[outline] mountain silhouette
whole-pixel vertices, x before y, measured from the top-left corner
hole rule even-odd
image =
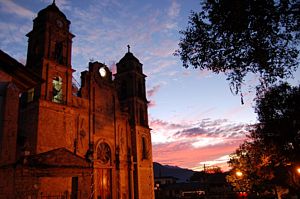
[[[181,168],[177,166],[163,165],[159,163],[155,162],[153,162],[153,168],[154,176],[155,178],[162,177],[174,177],[178,179],[177,181],[178,183],[183,182],[187,182],[189,181],[191,176],[195,173],[195,171],[188,169]]]

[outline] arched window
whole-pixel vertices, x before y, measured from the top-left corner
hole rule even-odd
[[[97,169],[96,179],[96,183],[98,186],[98,193],[97,198],[110,199],[112,198],[112,170],[108,164],[111,163],[111,150],[108,144],[107,143],[102,141],[97,147],[96,154],[96,161],[101,163],[103,167],[101,169]]]
[[[52,82],[53,87],[52,90],[52,101],[58,103],[63,103],[62,85],[62,78],[58,76],[59,77],[55,77]]]
[[[101,162],[103,164],[107,164],[111,159],[111,150],[108,144],[104,142],[102,142],[98,145],[97,150],[97,160]]]
[[[142,137],[142,159],[148,159],[149,153],[147,143],[147,141],[145,137]]]

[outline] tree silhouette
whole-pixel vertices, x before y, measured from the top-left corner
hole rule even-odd
[[[215,73],[225,73],[230,83],[230,88],[236,94],[241,91],[241,86],[247,74],[252,73],[259,75],[260,84],[258,86],[268,87],[275,84],[279,80],[286,79],[292,77],[292,73],[297,69],[299,62],[298,58],[299,54],[300,28],[300,2],[296,0],[262,0],[258,1],[254,0],[205,0],[202,5],[202,10],[199,12],[192,12],[189,19],[189,24],[186,30],[180,32],[182,35],[179,45],[179,49],[174,54],[180,57],[185,68],[191,67],[210,70]]]
[[[260,97],[259,93],[256,99],[257,104],[255,109],[258,116],[259,124],[257,124],[256,131],[257,136],[262,139],[264,143],[269,144],[275,144],[278,149],[278,153],[283,156],[287,157],[291,161],[295,160],[300,161],[300,93],[300,87],[292,87],[286,83],[280,84],[282,85],[272,87],[268,92],[261,96]]]
[[[256,100],[257,104],[255,109],[258,115],[259,123],[252,126],[251,134],[249,136],[249,140],[243,143],[231,157],[229,164],[232,168],[232,172],[227,179],[232,185],[238,189],[241,187],[249,191],[253,191],[258,193],[262,193],[268,190],[274,190],[278,186],[285,187],[292,191],[300,191],[300,181],[295,181],[295,167],[300,167],[300,86],[296,87],[292,87],[286,83],[279,84],[281,85],[271,87],[270,89],[262,94],[258,93]],[[241,171],[244,175],[241,179],[234,175],[237,170]]]

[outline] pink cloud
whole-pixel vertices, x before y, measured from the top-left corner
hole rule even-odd
[[[157,85],[156,85],[151,88],[147,91],[147,95],[148,97],[152,97],[158,92],[161,87],[161,85],[159,84]]]
[[[112,73],[112,74],[116,74],[117,70],[116,63],[115,62],[111,62],[110,66],[109,67]]]
[[[148,108],[151,108],[156,106],[156,104],[154,100],[150,100],[150,102],[148,104]]]
[[[209,146],[202,148],[194,148],[190,142],[183,142],[179,141],[163,144],[153,145],[153,160],[162,164],[166,164],[188,168],[194,168],[200,166],[201,162],[209,161],[218,159],[220,157],[233,153],[244,139],[238,139],[232,142],[226,142],[226,140],[221,144],[213,146]]]
[[[155,129],[159,129],[174,130],[174,129],[176,130],[181,128],[185,128],[187,126],[183,124],[171,123],[158,119],[151,119],[150,124],[151,128]]]
[[[204,170],[204,166],[205,168],[216,167],[216,166],[222,168],[223,171],[226,171],[230,169],[230,168],[227,162],[229,161],[229,155],[224,155],[226,156],[222,156],[214,160],[212,160],[201,162],[200,161],[199,166],[193,168],[193,170],[199,171]]]
[[[209,161],[222,166],[224,170],[226,166],[224,160],[220,161],[218,158],[228,155],[235,151],[240,144],[246,139],[247,125],[245,124],[232,123],[225,119],[214,120],[207,118],[200,121],[201,122],[191,123],[172,123],[157,119],[150,121],[150,126],[153,130],[152,136],[154,141],[153,144],[153,160],[160,163],[189,168],[195,168],[199,167],[199,163]],[[160,139],[155,139],[157,135]],[[159,140],[156,143],[155,140]]]
[[[152,88],[147,91],[147,96],[150,98],[154,96],[160,89],[161,88],[161,84],[159,84],[152,87]],[[152,107],[156,106],[156,102],[154,100],[150,99],[150,103],[148,104],[148,108],[152,108]]]

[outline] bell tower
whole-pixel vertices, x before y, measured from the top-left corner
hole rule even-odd
[[[68,104],[69,101],[72,94],[72,74],[73,72],[71,64],[71,55],[72,39],[74,36],[69,30],[70,22],[66,17],[59,9],[53,0],[53,3],[39,12],[37,17],[33,21],[33,29],[26,35],[28,38],[28,42],[27,61],[26,66],[35,72],[46,81],[40,88],[35,91],[35,96],[38,98],[62,104]]]
[[[146,98],[145,85],[145,81],[146,75],[144,75],[142,69],[142,65],[139,61],[130,51],[130,47],[128,44],[128,51],[122,59],[117,64],[117,70],[116,79],[119,97],[121,103],[124,110],[128,110],[130,115],[130,125],[134,126],[137,125],[142,126],[148,128],[148,121],[147,104],[148,102]]]
[[[148,123],[148,115],[147,106],[148,102],[146,98],[145,80],[146,76],[143,74],[142,65],[138,59],[130,51],[130,47],[128,44],[128,51],[122,59],[117,64],[117,72],[115,76],[115,81],[121,108],[128,113],[131,135],[132,148],[130,149],[133,161],[133,177],[135,182],[134,185],[134,199],[143,198],[154,198],[153,187],[153,179],[152,150],[150,129]],[[148,184],[143,183],[148,181]]]

